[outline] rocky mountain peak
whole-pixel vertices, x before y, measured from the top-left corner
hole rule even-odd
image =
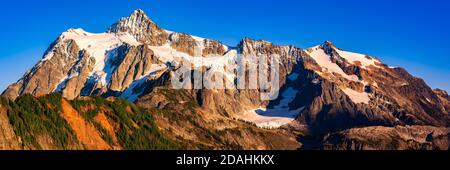
[[[147,17],[148,19],[148,17],[145,12],[141,9],[137,9],[134,11],[133,12],[131,15],[131,17],[136,16],[140,16]]]
[[[334,49],[338,49],[333,42],[332,42],[328,40],[324,42],[321,46],[323,50],[327,53],[332,53],[330,52],[334,51]]]
[[[149,18],[143,10],[138,9],[133,12],[129,17],[121,18],[117,23],[112,25],[107,32],[113,33],[117,33],[124,32],[129,33],[135,37],[139,41],[146,44],[159,46],[165,43],[168,36],[167,32],[160,27]]]
[[[262,40],[257,40],[246,37],[247,38],[242,39],[240,44],[242,45],[253,44],[257,45],[262,46],[272,45],[272,43],[268,41]]]
[[[328,40],[323,43],[324,47],[325,45],[330,46],[334,46],[334,43],[329,40]]]
[[[131,31],[138,29],[138,30],[142,27],[149,23],[154,23],[146,14],[143,10],[138,9],[138,10],[133,11],[129,17],[124,17],[120,19],[117,23],[113,24],[109,30],[111,32],[117,32],[130,30]]]
[[[128,19],[133,21],[133,20],[137,22],[139,25],[139,23],[143,23],[148,21],[153,22],[147,15],[143,10],[139,9],[138,9],[134,11],[133,11],[131,15],[128,18]]]
[[[238,48],[242,54],[250,54],[265,53],[271,51],[273,51],[275,47],[279,47],[277,46],[276,46],[272,43],[268,41],[262,40],[256,40],[249,38],[246,38],[242,39],[238,46]]]

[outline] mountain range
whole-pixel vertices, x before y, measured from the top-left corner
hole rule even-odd
[[[0,105],[0,149],[221,149],[274,149],[389,150],[418,149],[435,150],[448,150],[450,143],[450,98],[445,90],[431,89],[422,79],[412,76],[404,68],[387,66],[378,57],[346,51],[327,41],[320,45],[309,48],[276,45],[267,41],[244,38],[235,46],[228,46],[219,41],[167,30],[157,25],[141,10],[136,10],[128,17],[122,18],[103,33],[90,33],[80,29],[70,29],[60,35],[49,47],[40,61],[15,83],[11,84],[2,94]],[[203,67],[191,71],[204,74],[215,69],[213,65],[240,56],[262,55],[274,55],[279,64],[279,94],[275,100],[262,100],[259,95],[265,89],[175,89],[171,87],[171,80],[178,68],[174,57],[192,58],[199,56],[203,58]],[[225,77],[223,81],[236,82],[235,75],[217,71]],[[244,60],[246,66],[254,64],[251,60]],[[208,57],[212,55],[222,56],[218,58]]]

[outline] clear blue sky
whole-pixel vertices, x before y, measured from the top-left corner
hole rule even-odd
[[[416,76],[422,77],[434,88],[442,88],[450,91],[450,69],[449,65],[450,57],[450,3],[446,0],[399,1],[385,0],[362,0],[358,2],[354,0],[312,0],[308,1],[292,0],[154,0],[76,0],[69,1],[52,0],[37,0],[33,2],[20,0],[2,2],[0,9],[1,18],[0,23],[0,31],[2,35],[0,39],[0,91],[4,89],[7,85],[17,80],[40,59],[47,46],[63,32],[69,28],[83,28],[90,32],[103,32],[121,17],[127,16],[135,9],[143,9],[157,23],[164,28],[175,31],[188,33],[200,36],[219,40],[229,45],[235,45],[244,37],[267,40],[279,44],[291,44],[304,48],[320,44],[326,40],[332,40],[338,47],[351,51],[359,52],[379,57],[386,63],[393,66],[402,66]]]

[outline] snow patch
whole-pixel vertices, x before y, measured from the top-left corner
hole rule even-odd
[[[233,62],[235,57],[237,57],[237,50],[231,50],[223,56],[219,57],[194,57],[182,52],[180,52],[170,46],[171,45],[167,43],[162,46],[148,46],[154,53],[157,58],[164,63],[170,63],[174,66],[178,66],[180,64],[175,58],[181,58],[186,61],[188,61],[195,64],[196,67],[200,67],[202,66],[210,68],[214,71],[221,72],[228,80],[233,83],[235,75],[231,73],[225,72],[225,67],[228,63]]]
[[[351,63],[355,64],[358,62],[360,63],[363,68],[368,69],[369,66],[373,66],[379,68],[381,68],[374,63],[377,62],[381,62],[371,57],[367,57],[367,55],[360,54],[351,52],[344,51],[337,49],[335,49],[338,54],[342,57],[349,61]]]
[[[52,51],[50,51],[46,54],[45,55],[41,61],[41,62],[49,60],[54,56],[54,52]]]
[[[205,39],[205,38],[200,37],[191,35],[191,36],[194,40],[198,42],[202,42],[203,43]]]
[[[304,106],[294,110],[290,110],[289,105],[295,98],[299,90],[296,90],[292,87],[290,87],[284,91],[281,96],[282,98],[279,104],[273,107],[273,109],[262,108],[262,107],[246,111],[243,115],[238,117],[243,120],[254,123],[259,127],[264,128],[278,128],[291,122],[295,120],[298,115],[304,108]]]
[[[164,64],[152,64],[148,72],[144,75],[139,78],[141,79],[147,77],[156,75],[158,73],[166,69],[168,67]]]
[[[117,35],[120,40],[121,41],[125,43],[129,44],[133,46],[138,46],[143,44],[139,42],[130,34],[128,33],[117,33]]]
[[[369,104],[370,98],[369,99],[369,94],[365,92],[358,92],[352,89],[348,88],[342,90],[355,104],[360,103]]]
[[[310,83],[317,84],[321,81],[318,79],[314,79],[311,81],[312,82]]]
[[[170,35],[171,34],[175,32],[168,30],[164,30],[166,33]]]
[[[332,62],[330,58],[332,57],[328,55],[324,52],[324,50],[320,48],[317,46],[318,47],[313,47],[312,53],[307,50],[304,52],[307,52],[316,62],[322,69],[319,73],[320,74],[323,72],[337,73],[344,77],[345,78],[352,81],[359,81],[359,78],[355,75],[347,75],[337,64]]]
[[[141,96],[145,89],[139,87],[145,83],[151,78],[155,76],[159,73],[168,68],[163,64],[153,64],[147,74],[142,76],[137,80],[133,81],[133,82],[120,96],[120,98],[123,98],[128,100],[132,102],[134,102]]]
[[[188,60],[192,57],[186,53],[180,52],[172,48],[169,43],[167,43],[161,46],[148,46],[154,53],[157,58],[161,61],[165,63],[168,63],[177,64],[175,60],[176,57],[180,57]]]
[[[64,87],[65,87],[67,79],[68,79],[68,78],[67,74],[66,76],[62,78],[58,84],[56,86],[53,91],[57,92],[61,92]]]
[[[278,128],[282,126],[290,123],[295,120],[296,116],[304,109],[304,107],[298,108],[300,109],[290,111],[273,109],[259,108],[250,110],[245,113],[243,117],[239,117],[242,119],[249,122],[255,123],[255,125],[261,128]]]

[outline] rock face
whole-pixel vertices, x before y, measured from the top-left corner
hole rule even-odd
[[[438,103],[442,103],[446,112],[450,114],[450,97],[446,91],[439,89],[435,89],[434,92],[438,97],[440,102]]]
[[[448,140],[444,140],[450,121],[450,99],[447,92],[438,89],[432,90],[422,79],[414,77],[402,68],[389,67],[376,57],[346,51],[327,41],[321,45],[305,49],[292,46],[279,46],[267,41],[245,38],[234,48],[217,41],[165,30],[157,25],[141,10],[136,10],[128,17],[121,19],[110,27],[106,33],[97,34],[89,33],[81,29],[71,29],[63,33],[49,48],[42,59],[17,82],[11,85],[3,92],[2,96],[11,99],[28,94],[40,96],[56,92],[71,100],[87,96],[116,97],[126,99],[148,110],[157,108],[169,111],[157,117],[157,124],[165,133],[174,138],[180,137],[184,140],[200,141],[186,148],[203,148],[291,149],[300,146],[303,140],[295,141],[295,137],[310,136],[321,140],[314,140],[320,149],[448,149]],[[247,67],[258,67],[251,56],[265,55],[279,62],[279,83],[280,88],[278,98],[270,101],[262,100],[260,96],[265,90],[258,87],[245,89],[229,88],[210,89],[206,88],[176,90],[171,87],[171,79],[180,68],[175,59],[180,57],[194,61],[198,57],[203,58],[200,67],[189,71],[204,75],[211,71],[223,76],[224,84],[237,82],[237,69],[230,73],[221,69],[228,67],[223,64],[240,56],[244,56],[242,62]],[[257,71],[260,77],[243,79],[246,85],[256,81],[258,86],[261,77],[270,79],[272,71],[266,73]],[[433,141],[422,141],[423,135],[435,130]],[[377,139],[382,145],[374,147],[372,135],[384,135]],[[268,138],[279,138],[280,143]]]
[[[313,99],[308,100],[306,103],[309,107],[304,110],[297,119],[301,122],[311,125],[308,128],[315,133],[323,133],[356,127],[380,125],[384,126],[407,125],[421,125],[448,126],[450,118],[448,113],[445,109],[445,103],[439,102],[438,96],[425,84],[423,80],[413,77],[401,68],[392,68],[385,66],[378,60],[372,57],[345,52],[337,48],[329,42],[320,46],[307,49],[309,57],[313,58],[315,62],[311,63],[305,64],[306,68],[319,75],[316,79],[314,83],[307,84],[308,90],[304,92],[308,94],[297,96],[301,104],[305,104],[306,96],[313,96]],[[363,60],[364,65],[359,64],[354,65],[356,59]]]
[[[428,126],[406,126],[386,127],[374,126],[376,127],[356,128],[332,134],[325,138],[323,144],[323,149],[340,150],[448,150],[450,145],[450,129],[446,128],[440,128]]]
[[[64,43],[58,43],[63,40],[58,39],[54,44],[52,49],[46,52],[45,56],[49,55],[53,56],[50,59],[44,60],[40,62],[33,68],[25,74],[25,76],[16,83],[7,88],[3,95],[9,98],[15,98],[22,94],[32,94],[37,96],[47,94],[57,89],[57,87],[60,82],[71,69],[71,65],[76,65],[78,58],[84,58],[84,54],[79,48],[77,44],[73,40],[69,40]],[[89,67],[89,64],[85,64],[84,67]]]
[[[171,42],[171,47],[176,50],[182,52],[189,54],[190,56],[194,56],[195,50],[197,48],[199,48],[199,45],[193,37],[192,39],[192,36],[186,34],[180,33],[174,33],[172,34],[171,34],[169,39]]]

